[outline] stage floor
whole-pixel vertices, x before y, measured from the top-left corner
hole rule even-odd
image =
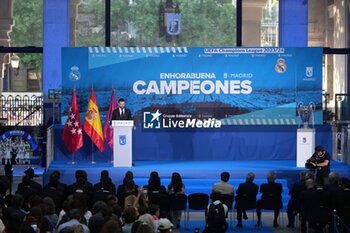
[[[269,171],[272,170],[276,171],[279,179],[289,179],[299,175],[300,171],[305,170],[305,168],[297,168],[295,164],[295,160],[266,160],[264,161],[134,161],[135,166],[128,168],[115,168],[109,163],[101,163],[91,164],[87,162],[81,162],[81,161],[74,165],[70,165],[67,161],[53,161],[49,168],[48,172],[45,173],[44,182],[46,183],[48,174],[55,170],[59,170],[61,173],[61,181],[67,183],[72,183],[74,179],[74,172],[78,169],[84,169],[88,173],[90,182],[95,183],[99,181],[100,172],[103,170],[108,170],[114,181],[118,183],[123,179],[125,172],[129,170],[133,171],[135,178],[148,178],[151,171],[157,171],[161,178],[170,178],[173,172],[179,172],[184,179],[219,179],[221,171],[228,171],[231,175],[231,179],[244,179],[248,172],[254,172],[257,179],[264,179]],[[350,166],[336,161],[331,161],[331,170],[341,173],[343,176],[350,177]]]

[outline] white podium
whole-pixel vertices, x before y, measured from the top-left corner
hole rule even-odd
[[[300,128],[298,129],[297,130],[297,157],[296,166],[299,167],[305,167],[305,164],[306,160],[310,158],[314,152],[315,144],[315,129],[307,128]]]
[[[114,120],[113,122],[112,120],[113,134],[113,166],[116,167],[132,167],[132,131],[134,124],[133,120]]]

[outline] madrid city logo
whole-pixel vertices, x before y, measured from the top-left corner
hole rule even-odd
[[[286,63],[285,65],[285,60],[283,58],[280,58],[277,60],[277,64],[275,65],[275,69],[277,73],[282,74],[286,72],[287,68]]]
[[[306,67],[306,76],[308,77],[312,77],[313,75],[313,67]]]
[[[161,118],[162,113],[159,112],[159,108],[156,112],[144,112],[143,115],[143,127],[146,129],[160,129],[161,127],[161,121],[160,116]]]
[[[122,145],[126,145],[127,141],[126,139],[126,135],[120,135],[119,138],[119,144]]]

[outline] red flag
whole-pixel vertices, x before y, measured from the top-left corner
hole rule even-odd
[[[79,112],[76,96],[76,91],[77,90],[73,89],[72,98],[68,116],[67,120],[65,124],[62,136],[63,141],[65,144],[67,148],[70,153],[74,153],[77,150],[83,146],[83,138],[82,129]]]
[[[107,142],[110,148],[113,149],[113,130],[110,126],[110,124],[109,124],[114,110],[117,109],[117,104],[116,100],[115,93],[114,89],[112,89],[112,93],[111,97],[110,104],[107,117],[106,118],[103,129],[105,139]]]
[[[105,150],[104,139],[102,127],[99,111],[94,91],[92,88],[91,93],[90,100],[88,106],[87,113],[86,111],[84,126],[84,130],[89,136],[93,142],[98,148],[102,153]]]

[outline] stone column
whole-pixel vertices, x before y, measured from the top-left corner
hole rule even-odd
[[[13,1],[11,0],[0,0],[0,46],[8,47],[10,44],[9,32],[11,32],[13,24]],[[8,54],[0,53],[0,95],[2,94],[3,86],[4,68],[5,64],[9,63],[10,59]]]
[[[74,47],[75,45],[75,38],[76,24],[76,20],[78,16],[78,11],[79,5],[84,1],[82,0],[71,0],[70,3],[70,46]]]
[[[266,5],[267,4],[267,0],[244,0],[243,3],[242,16],[243,14],[242,37],[242,45],[245,46],[260,46],[261,44],[261,21],[263,13],[263,9]]]
[[[326,1],[324,0],[308,0],[308,46],[311,47],[325,47],[325,35],[326,25],[325,23],[327,15],[326,14]]]

